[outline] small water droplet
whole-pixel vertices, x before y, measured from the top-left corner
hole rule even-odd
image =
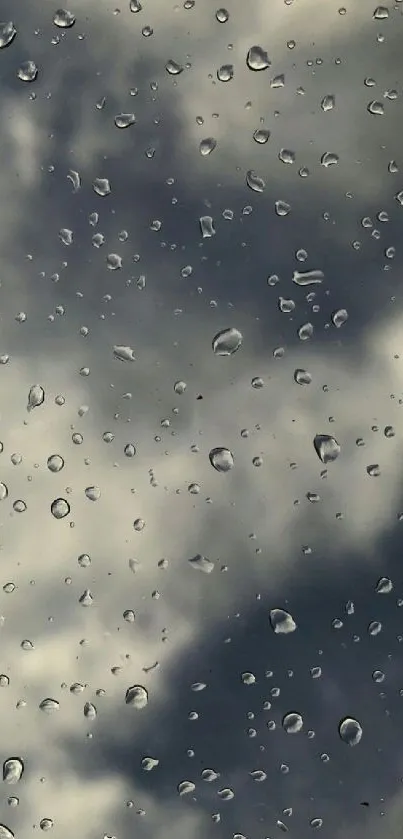
[[[234,74],[234,66],[231,64],[225,64],[220,67],[217,71],[217,77],[219,81],[224,82],[229,82],[233,78]]]
[[[335,153],[331,152],[326,152],[322,155],[321,160],[321,165],[326,168],[338,164],[339,160],[339,156]]]
[[[278,156],[279,160],[285,164],[293,164],[295,161],[295,154],[296,153],[291,150],[287,149],[281,149]]]
[[[378,6],[374,11],[373,15],[373,19],[378,20],[383,20],[388,18],[389,16],[389,11],[387,7],[382,6]]]
[[[75,15],[71,11],[61,8],[63,9],[59,9],[54,13],[53,20],[54,25],[60,28],[69,28],[73,26],[75,22]]]
[[[177,787],[178,794],[181,796],[187,795],[195,791],[195,784],[189,781],[185,780],[185,781],[180,782]]]
[[[216,11],[216,15],[215,15],[218,22],[223,23],[227,22],[229,18],[229,13],[225,8],[221,8]]]
[[[151,771],[159,765],[159,760],[150,756],[145,756],[141,761],[141,766],[143,770],[149,772]]]
[[[85,718],[92,720],[94,720],[95,719],[97,715],[97,711],[96,707],[93,703],[89,701],[85,703],[83,711]]]

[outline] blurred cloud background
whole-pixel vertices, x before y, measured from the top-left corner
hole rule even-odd
[[[164,836],[275,837],[288,830],[302,838],[320,830],[331,836],[400,835],[402,755],[398,734],[402,724],[400,660],[402,576],[401,572],[402,340],[400,225],[401,105],[400,61],[403,5],[373,8],[355,1],[343,8],[332,2],[227,3],[228,20],[212,2],[171,4],[148,0],[138,12],[102,1],[70,4],[76,23],[70,28],[55,27],[53,3],[3,2],[2,21],[13,21],[18,34],[0,53],[1,95],[0,355],[1,469],[1,667],[2,761],[19,755],[26,769],[17,785],[3,783],[0,822],[18,837],[49,828],[61,839],[78,830],[90,837]],[[213,354],[213,336],[229,326],[241,331],[244,343],[232,357]],[[342,449],[334,463],[321,464],[312,444],[316,434],[333,435]],[[288,609],[299,626],[290,636],[275,635],[268,620],[272,608]],[[352,750],[339,739],[338,723],[346,715],[359,719],[363,740]],[[212,468],[208,452],[222,446],[234,453],[234,468],[222,474]],[[245,57],[253,44],[266,49],[272,65],[261,73],[249,70]],[[305,726],[295,737],[282,730],[282,717],[291,710],[302,714]],[[323,283],[302,287],[292,282],[294,271],[323,270]],[[131,685],[145,686],[149,703],[141,710],[124,702]],[[71,514],[58,521],[50,512],[54,498],[68,499]],[[31,385],[44,387],[44,403],[27,412]],[[31,84],[18,77],[25,62],[34,60],[39,74]],[[206,575],[188,562],[200,553],[215,569]],[[216,235],[203,239],[199,218],[211,215]],[[251,191],[245,180],[251,170],[265,182],[263,192]],[[133,348],[135,362],[116,360],[114,345]],[[387,595],[375,593],[379,577],[391,578],[394,587]],[[55,474],[46,463],[55,453],[64,459],[64,468]],[[103,198],[93,189],[96,179],[107,179],[111,190]],[[114,121],[121,114],[134,114],[134,124],[120,130]],[[200,143],[208,137],[217,140],[211,155],[200,154]],[[59,705],[51,714],[38,707],[49,697]],[[216,76],[226,64],[234,67],[228,83]],[[332,320],[340,308],[349,316],[339,329]],[[309,384],[296,384],[295,370],[307,371]],[[271,132],[265,144],[253,139],[257,130]],[[184,780],[196,786],[184,796],[177,791]],[[275,212],[278,200],[290,206],[287,216]],[[160,762],[150,772],[143,768],[147,756]],[[165,69],[172,60],[183,69],[176,76]],[[211,784],[202,778],[206,768],[218,774]]]

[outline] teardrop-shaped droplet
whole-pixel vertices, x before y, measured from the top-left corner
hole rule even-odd
[[[135,123],[135,117],[134,113],[121,113],[116,115],[114,119],[115,126],[120,129],[124,129],[129,127]]]
[[[242,333],[234,327],[230,327],[219,332],[215,335],[212,344],[214,354],[220,356],[228,356],[232,355],[242,346],[243,339]]]
[[[214,137],[209,137],[202,140],[199,145],[199,151],[202,156],[208,156],[213,152],[217,145],[217,141]]]
[[[42,386],[36,384],[32,385],[29,391],[27,403],[27,411],[29,412],[33,410],[33,409],[42,405],[44,401],[45,397],[45,392]]]
[[[250,70],[257,71],[261,71],[266,69],[270,67],[271,63],[267,53],[261,46],[252,46],[248,51],[246,61],[247,65]]]

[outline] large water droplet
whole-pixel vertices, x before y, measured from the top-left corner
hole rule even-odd
[[[253,138],[257,144],[265,144],[268,140],[270,136],[270,131],[267,129],[256,129],[253,134]]]
[[[99,177],[94,179],[92,186],[95,193],[100,196],[103,197],[107,196],[111,191],[110,181],[106,178]]]
[[[90,719],[88,720],[93,720],[96,718],[97,714],[96,706],[91,702],[90,703],[89,701],[85,703],[83,711],[85,718]]]
[[[346,309],[338,309],[332,313],[331,319],[333,323],[336,328],[340,328],[348,319],[348,313]]]
[[[132,113],[121,113],[116,115],[114,119],[115,126],[120,129],[124,129],[129,127],[135,123],[135,115]]]
[[[57,519],[62,519],[67,516],[70,512],[70,506],[66,499],[61,498],[57,498],[52,502],[51,507],[51,512],[53,516]]]
[[[188,560],[192,568],[206,574],[210,574],[214,569],[214,563],[205,557],[200,554],[198,554]]]
[[[215,335],[212,344],[214,354],[220,356],[228,356],[232,355],[242,346],[243,339],[242,333],[234,327],[230,327],[219,332]]]
[[[293,274],[293,282],[297,285],[301,286],[305,286],[321,284],[324,279],[324,273],[319,269],[310,270],[302,271],[295,270]]]
[[[282,724],[285,731],[289,734],[294,734],[300,732],[303,726],[303,718],[299,713],[295,712],[289,712],[283,717]]]
[[[85,494],[88,499],[92,501],[98,501],[101,496],[101,491],[99,487],[95,485],[93,485],[85,488]]]
[[[188,795],[189,794],[195,791],[195,784],[189,781],[185,780],[185,781],[180,782],[177,787],[177,790],[180,796]]]
[[[125,702],[127,705],[131,705],[137,709],[142,709],[146,707],[148,703],[148,692],[146,688],[140,685],[133,685],[127,689],[125,696]]]
[[[43,388],[40,385],[36,384],[32,385],[29,391],[27,403],[27,411],[29,412],[33,410],[33,409],[42,405],[44,401],[45,397],[45,393]]]
[[[141,761],[141,766],[143,770],[149,772],[151,771],[159,765],[159,760],[150,756],[145,756]]]
[[[0,824],[0,839],[14,839],[14,834],[8,827],[3,824]]]
[[[373,100],[368,104],[367,109],[370,114],[375,115],[383,115],[384,113],[384,107],[383,103],[379,101]]]
[[[8,784],[14,784],[18,782],[21,778],[23,774],[24,770],[24,764],[21,758],[17,757],[10,757],[4,761],[3,766],[3,781]]]
[[[16,35],[17,31],[12,20],[7,22],[0,22],[0,48],[4,48],[11,44]]]
[[[63,457],[57,454],[54,454],[49,457],[47,461],[47,466],[50,471],[56,473],[62,470],[64,466],[64,461]]]
[[[280,217],[284,217],[288,215],[291,211],[291,206],[286,202],[281,200],[277,200],[275,203],[275,210],[276,214]]]
[[[248,68],[254,71],[261,71],[266,69],[270,67],[271,63],[268,56],[267,52],[263,48],[259,46],[252,46],[248,51],[246,61]]]
[[[217,77],[219,81],[224,82],[229,82],[233,78],[234,74],[234,66],[231,64],[225,64],[220,67],[217,71]]]
[[[339,444],[333,436],[324,434],[317,434],[315,437],[313,442],[315,450],[322,463],[326,464],[335,461],[339,454],[341,449]]]
[[[210,451],[209,455],[209,459],[211,464],[216,471],[225,473],[232,469],[234,465],[234,457],[231,451],[224,447],[215,447]]]
[[[199,151],[202,156],[206,156],[210,155],[217,145],[217,141],[214,137],[209,137],[202,140],[199,145]]]
[[[360,724],[355,718],[346,717],[339,723],[339,734],[341,739],[350,746],[355,746],[360,742],[363,732]]]
[[[183,71],[183,66],[175,61],[171,59],[167,62],[166,67],[166,71],[171,75],[178,75],[182,73]]]
[[[293,164],[295,161],[295,154],[296,153],[291,150],[283,148],[284,149],[281,149],[278,156],[279,160],[285,164]]]
[[[121,361],[135,361],[135,357],[134,350],[130,346],[120,345],[113,345],[113,351],[114,357]]]
[[[375,589],[376,593],[381,594],[389,594],[393,588],[393,584],[390,578],[386,577],[381,577],[378,581]]]
[[[336,153],[332,152],[326,152],[322,155],[321,160],[321,165],[325,167],[326,168],[330,167],[330,166],[338,164],[339,160],[339,156]]]
[[[273,630],[276,634],[288,634],[293,632],[297,629],[297,625],[290,613],[282,609],[275,608],[270,611],[270,623]]]
[[[39,707],[42,711],[48,714],[51,714],[59,710],[60,706],[59,702],[52,698],[45,698],[40,702]]]
[[[210,238],[214,236],[216,232],[214,225],[214,221],[212,217],[207,215],[200,217],[199,221],[201,233],[203,238]]]
[[[53,22],[57,27],[62,28],[69,28],[73,26],[75,22],[75,15],[70,11],[66,9],[58,9],[54,14],[53,18]]]
[[[331,110],[335,107],[335,96],[330,94],[324,96],[321,102],[321,107],[324,112]]]
[[[376,20],[383,20],[388,18],[389,16],[389,11],[387,7],[381,6],[379,6],[374,10],[373,17]]]
[[[35,81],[38,75],[38,68],[33,60],[27,60],[21,64],[17,72],[17,75],[20,80],[26,82],[31,82]]]
[[[247,185],[252,191],[260,193],[264,191],[266,185],[264,179],[257,175],[257,173],[253,170],[248,170],[246,174],[246,181]]]

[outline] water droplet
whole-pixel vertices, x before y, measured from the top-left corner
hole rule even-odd
[[[224,788],[219,790],[218,790],[217,794],[221,800],[226,801],[232,800],[234,797],[234,791],[230,788]]]
[[[0,501],[1,501],[5,500],[8,496],[8,488],[6,484],[2,482],[0,482]]]
[[[281,149],[278,156],[280,161],[284,163],[285,164],[293,164],[295,161],[295,154],[296,153],[291,150],[287,149]]]
[[[33,409],[42,405],[44,401],[45,397],[45,391],[40,385],[36,384],[32,385],[29,391],[27,405],[27,411],[29,412],[33,410]]]
[[[192,568],[206,574],[210,574],[214,569],[214,563],[205,557],[200,554],[198,554],[188,560]]]
[[[67,177],[68,180],[72,183],[73,189],[73,193],[75,193],[80,189],[81,185],[81,180],[80,176],[78,172],[74,170],[69,170]]]
[[[241,347],[243,340],[242,333],[234,327],[232,327],[219,331],[215,336],[212,342],[213,353],[218,356],[228,356],[232,355]]]
[[[92,501],[98,501],[101,496],[101,491],[99,487],[94,485],[85,488],[85,494],[88,499]]]
[[[283,88],[285,85],[285,78],[284,74],[278,74],[271,79],[270,84],[270,85],[272,89],[276,89]]]
[[[53,22],[57,27],[62,28],[69,28],[73,26],[76,19],[74,14],[70,11],[66,9],[58,9],[54,14],[53,18]]]
[[[288,634],[293,632],[297,629],[297,625],[290,613],[282,609],[275,608],[270,611],[270,623],[275,634]]]
[[[48,714],[51,714],[59,710],[60,706],[59,702],[52,698],[45,698],[40,702],[39,707],[42,711]]]
[[[254,170],[248,170],[246,174],[246,184],[252,191],[260,193],[264,191],[266,185],[264,179],[257,175]]]
[[[281,312],[285,313],[289,313],[293,312],[295,308],[295,301],[289,298],[285,298],[280,296],[279,298],[278,305]]]
[[[223,23],[227,22],[229,18],[229,13],[225,8],[221,8],[216,11],[216,18],[218,22]]]
[[[334,437],[324,434],[319,434],[315,436],[313,443],[315,450],[322,463],[326,464],[335,461],[339,454],[341,449],[339,444]]]
[[[312,380],[311,374],[307,371],[303,369],[296,369],[294,373],[294,379],[296,383],[302,386],[310,384]]]
[[[305,341],[310,339],[312,337],[314,330],[313,324],[309,322],[308,322],[300,326],[298,329],[298,336],[301,341]]]
[[[70,512],[70,505],[65,499],[61,498],[57,498],[52,502],[51,507],[51,512],[53,516],[57,519],[61,519],[67,516]]]
[[[346,309],[339,309],[332,313],[331,318],[333,323],[336,328],[340,328],[348,319],[348,313]]]
[[[41,830],[46,831],[51,830],[53,827],[54,821],[50,818],[42,818],[40,821],[40,826]]]
[[[139,710],[145,708],[148,703],[148,692],[146,688],[140,685],[133,685],[127,689],[125,696],[125,704],[130,705]]]
[[[375,591],[379,594],[389,594],[393,588],[393,584],[390,578],[386,577],[381,577],[377,582]]]
[[[335,96],[330,94],[324,96],[321,102],[321,107],[324,112],[331,110],[335,107]]]
[[[184,781],[180,782],[177,787],[178,794],[181,796],[187,795],[195,791],[195,784],[189,781]]]
[[[295,284],[301,286],[317,285],[322,283],[324,279],[324,273],[319,269],[313,269],[315,270],[299,271],[294,271],[292,279]]]
[[[201,776],[202,780],[208,783],[211,783],[215,781],[220,777],[219,773],[212,769],[207,768],[203,770],[202,769]]]
[[[38,68],[33,60],[27,60],[21,64],[17,72],[17,75],[20,80],[26,82],[31,82],[35,81],[38,75]]]
[[[210,451],[209,455],[209,459],[211,464],[216,471],[220,472],[225,473],[232,469],[234,465],[234,457],[232,453],[229,449],[222,447],[215,447]]]
[[[141,761],[141,766],[143,770],[149,772],[151,771],[159,765],[159,760],[150,756],[145,756]]]
[[[167,62],[166,67],[166,71],[171,75],[178,75],[183,72],[183,66],[180,64],[171,59]]]
[[[182,395],[185,393],[187,386],[186,382],[182,381],[183,380],[179,380],[174,383],[174,388],[173,386],[174,392],[178,395]]]
[[[209,216],[202,216],[199,220],[200,228],[203,238],[210,238],[214,236],[216,232],[215,230],[213,217]]]
[[[265,144],[268,140],[270,136],[270,131],[267,129],[256,129],[253,134],[253,138],[257,144]]]
[[[48,457],[47,462],[47,467],[51,472],[56,473],[62,470],[64,466],[64,461],[63,457],[57,454],[55,454]]]
[[[26,503],[23,500],[19,499],[15,501],[14,500],[13,507],[14,511],[18,513],[22,513],[26,511],[27,507]]]
[[[14,39],[17,31],[12,21],[0,23],[0,48],[4,48],[10,45]]]
[[[367,466],[366,470],[369,476],[372,477],[376,477],[380,476],[381,472],[379,465],[380,464],[371,464]]]
[[[135,361],[135,357],[134,350],[130,346],[120,345],[113,345],[113,351],[114,357],[121,361]]]
[[[129,4],[129,8],[132,13],[137,13],[141,11],[142,10],[142,6],[140,0],[130,0]]]
[[[8,827],[3,824],[0,824],[0,839],[14,839],[14,834]]]
[[[124,129],[129,127],[135,123],[135,115],[132,113],[121,113],[116,115],[114,119],[115,126],[120,129]]]
[[[88,719],[93,720],[96,718],[97,714],[96,706],[92,703],[90,702],[86,702],[84,706],[83,712],[85,717]]]
[[[318,817],[310,820],[310,826],[315,829],[318,829],[322,827],[323,825],[323,819]]]
[[[94,601],[93,595],[89,589],[85,589],[81,596],[79,598],[79,603],[84,607],[88,607],[92,605]]]
[[[372,674],[373,681],[376,683],[380,683],[384,681],[385,679],[385,675],[382,671],[378,670],[374,670]]]
[[[286,202],[281,200],[277,200],[275,203],[275,211],[278,216],[281,217],[287,216],[291,211],[291,206]]]
[[[283,727],[287,734],[293,734],[297,733],[301,731],[303,726],[303,718],[299,713],[295,712],[288,712],[283,718],[282,723]]]
[[[383,20],[388,18],[389,16],[389,11],[387,7],[382,6],[378,6],[374,11],[373,15],[373,19],[378,20]]]
[[[217,71],[217,77],[219,81],[224,82],[229,82],[233,78],[234,74],[234,66],[231,64],[225,64],[220,67]]]
[[[130,458],[134,457],[136,453],[136,449],[134,445],[130,443],[129,443],[125,445],[124,449],[124,453],[126,457]]]
[[[252,46],[248,51],[246,61],[247,65],[250,70],[257,71],[261,71],[266,69],[272,66],[267,53],[263,48],[259,46]]]
[[[382,630],[382,623],[379,621],[372,621],[368,626],[368,631],[369,635],[374,636],[378,635]]]
[[[367,109],[370,114],[375,115],[383,115],[384,113],[384,104],[378,101],[374,100],[368,104]]]
[[[357,745],[361,740],[363,732],[360,724],[355,718],[346,717],[339,723],[339,734],[341,739],[347,744],[351,746]]]
[[[322,155],[321,160],[321,165],[326,168],[330,167],[330,166],[338,164],[339,160],[339,156],[335,153],[331,152],[327,152]]]
[[[267,778],[267,774],[262,770],[254,770],[249,773],[253,780],[259,783],[264,782]]]
[[[14,784],[18,782],[21,778],[23,774],[24,770],[24,765],[22,759],[18,757],[10,757],[4,761],[3,766],[3,781],[8,784]]]
[[[103,197],[107,196],[111,191],[110,183],[107,178],[103,178],[97,177],[93,182],[92,186],[95,193],[100,196]]]
[[[256,683],[256,678],[254,674],[250,672],[245,672],[241,674],[241,677],[243,684],[250,686]]]
[[[137,532],[141,532],[145,527],[145,522],[143,519],[139,518],[133,522],[133,527]]]
[[[217,144],[216,138],[209,137],[202,140],[199,145],[199,151],[202,156],[208,156],[216,148]]]

